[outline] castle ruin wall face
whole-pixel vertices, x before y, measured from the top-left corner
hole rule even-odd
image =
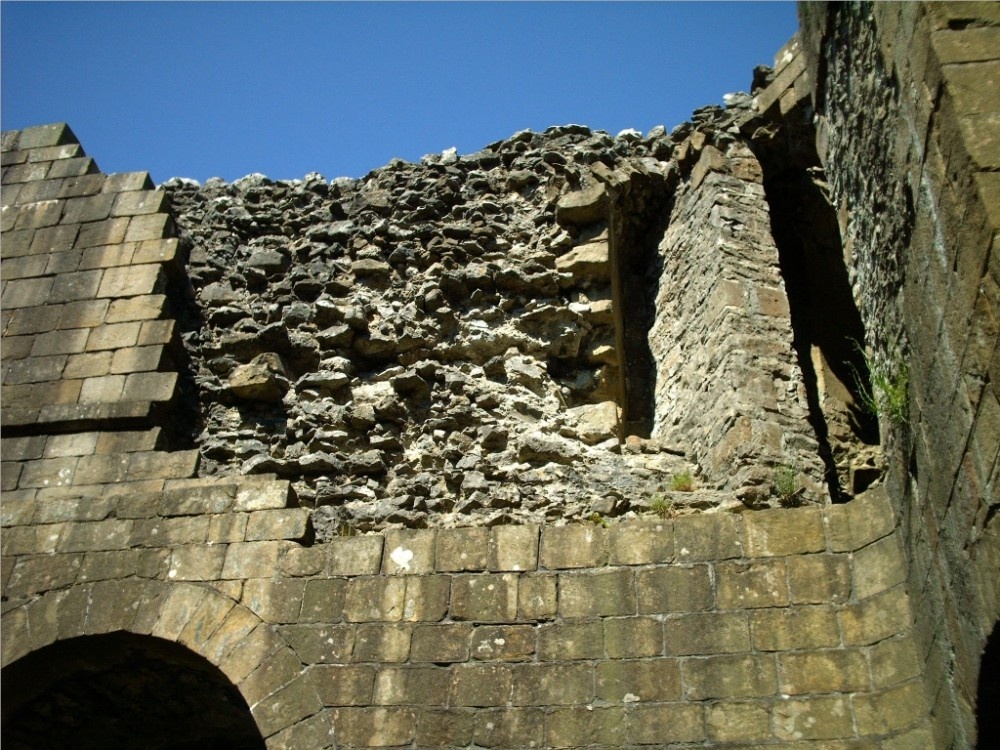
[[[750,95],[701,110],[675,132],[613,137],[574,125],[518,135],[473,154],[393,163],[359,180],[169,182],[156,190],[146,174],[102,175],[64,124],[3,133],[2,659],[5,670],[4,741],[35,740],[62,701],[103,720],[111,709],[82,690],[87,643],[144,654],[202,697],[227,704],[214,715],[221,726],[246,713],[260,736],[238,735],[247,748],[458,747],[973,748],[981,650],[998,616],[997,475],[997,205],[994,112],[969,81],[996,68],[996,7],[981,4],[815,6],[802,7],[802,29]],[[869,354],[852,362],[861,384],[846,375],[819,303],[800,291],[818,283],[799,267],[821,257],[854,291],[835,311]],[[895,376],[909,363],[903,416],[880,413],[881,452],[857,416],[867,377]],[[801,183],[815,199],[801,215],[839,211],[842,244],[814,236],[786,198]],[[101,744],[56,719],[52,736],[73,731],[85,747]],[[84,665],[64,679],[55,665]]]

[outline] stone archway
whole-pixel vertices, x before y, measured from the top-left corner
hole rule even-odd
[[[316,748],[325,747],[330,742],[326,716],[309,674],[288,644],[253,612],[209,585],[130,578],[75,586],[48,593],[5,614],[3,661],[4,699],[4,731],[6,740],[8,703],[16,691],[20,663],[54,645],[60,648],[39,659],[75,658],[81,644],[98,643],[101,649],[131,648],[147,668],[151,663],[166,664],[184,683],[193,673],[212,674],[212,681],[204,698],[211,698],[220,712],[219,702],[228,703],[249,714],[257,729],[256,742],[264,737],[268,748],[293,747],[297,737],[317,737]],[[95,671],[83,658],[79,670],[85,674]],[[108,636],[111,640],[99,642],[84,639],[95,636]],[[177,750],[186,745],[162,745]],[[205,743],[190,747],[215,747]],[[6,638],[16,630],[19,637]]]
[[[3,670],[4,697],[1,744],[11,750],[53,749],[98,750],[112,746],[124,750],[223,750],[264,750],[264,743],[247,703],[217,667],[176,642],[118,631],[112,634],[83,636],[57,642],[24,657]]]

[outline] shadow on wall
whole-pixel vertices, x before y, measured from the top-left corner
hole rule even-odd
[[[262,750],[265,746],[245,701],[223,674],[209,662],[174,642],[120,632],[107,635],[84,636],[58,642],[32,653],[3,669],[4,698],[0,741],[5,750],[25,750],[43,748],[73,748],[77,750],[196,750]]]

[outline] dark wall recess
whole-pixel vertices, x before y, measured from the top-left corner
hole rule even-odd
[[[789,302],[795,352],[806,384],[811,423],[820,447],[832,500],[842,503],[866,488],[873,474],[855,470],[852,460],[862,446],[879,444],[878,419],[864,408],[862,394],[870,388],[870,376],[863,352],[865,329],[852,293],[836,212],[830,200],[825,178],[815,147],[815,134],[805,114],[793,110],[779,128],[759,128],[750,141],[763,169],[765,191],[770,213],[773,237],[779,252],[780,265]]]
[[[3,700],[1,740],[5,750],[107,750],[262,750],[265,746],[245,701],[223,674],[206,660],[174,642],[120,632],[106,635],[86,636],[59,642],[32,653],[2,670]]]

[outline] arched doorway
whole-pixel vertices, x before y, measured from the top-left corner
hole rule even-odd
[[[2,670],[3,703],[0,736],[4,750],[96,750],[114,747],[123,750],[263,750],[265,745],[244,699],[218,668],[184,647],[170,641],[123,632],[104,635],[83,636],[55,643],[28,655]]]
[[[996,624],[986,643],[980,666],[977,699],[978,750],[991,750],[1000,747],[1000,715],[996,710],[1000,696],[1000,634]]]

